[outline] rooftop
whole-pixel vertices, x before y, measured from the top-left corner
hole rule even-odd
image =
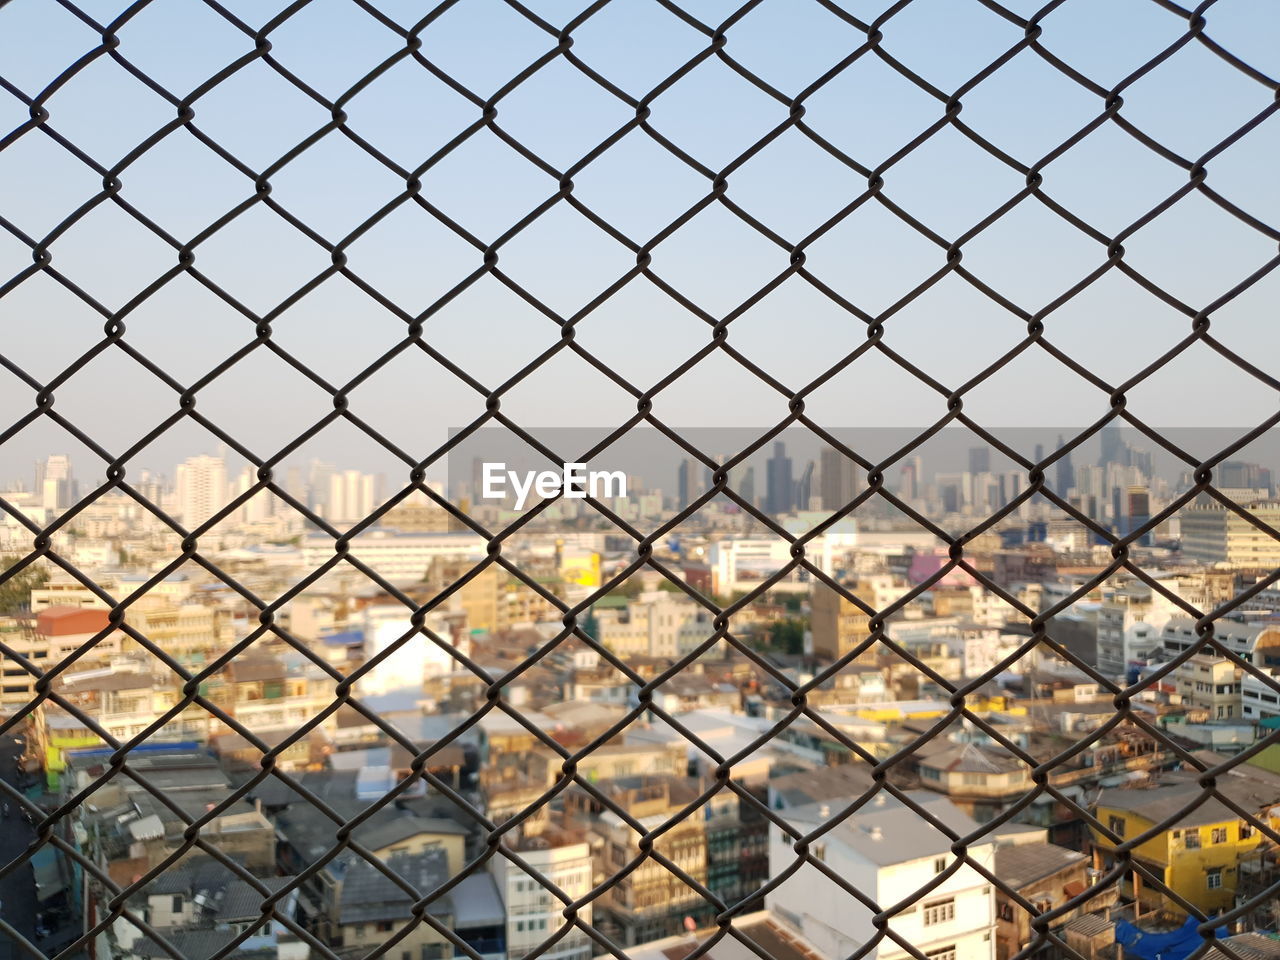
[[[1049,843],[1023,843],[1000,846],[996,849],[994,874],[1015,890],[1052,876],[1071,867],[1086,863],[1088,859],[1085,854]]]
[[[921,818],[915,811],[895,798],[880,792],[876,798],[845,819],[827,835],[844,843],[861,857],[879,867],[950,854],[951,839]],[[927,791],[912,791],[907,794],[912,801],[955,833],[964,836],[979,829],[979,824],[943,796]],[[823,804],[811,804],[785,812],[785,818],[797,827],[817,827],[843,812],[840,807]]]

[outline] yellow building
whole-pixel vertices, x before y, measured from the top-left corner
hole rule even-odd
[[[1118,889],[1121,898],[1140,903],[1140,911],[1159,910],[1177,914],[1186,913],[1169,891],[1211,916],[1233,907],[1241,866],[1265,839],[1256,825],[1242,818],[1220,801],[1210,798],[1134,848],[1133,858],[1160,880],[1159,886],[1134,871],[1121,879]],[[1195,805],[1204,794],[1194,772],[1162,774],[1160,780],[1146,786],[1103,790],[1094,810],[1097,820],[1124,841],[1139,837],[1160,823]],[[1248,774],[1219,776],[1219,791],[1273,829],[1280,827],[1280,817],[1272,815],[1272,806],[1280,801],[1280,778],[1252,771]],[[1108,870],[1116,863],[1115,843],[1095,827],[1092,836],[1096,868]]]
[[[601,555],[593,551],[568,548],[560,549],[558,574],[565,583],[594,588],[601,586]]]

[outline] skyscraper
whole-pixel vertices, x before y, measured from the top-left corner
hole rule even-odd
[[[968,452],[969,472],[976,475],[990,472],[990,466],[991,460],[989,447],[984,446],[970,448]]]
[[[274,516],[276,499],[270,492],[260,491],[239,508],[236,515],[239,521],[252,523],[266,520]],[[237,498],[254,486],[258,481],[256,469],[247,465],[235,480],[229,484],[228,501]]]
[[[1054,489],[1058,496],[1063,498],[1067,497],[1070,491],[1075,485],[1075,477],[1070,452],[1066,452],[1061,458],[1056,461],[1056,481]],[[1059,434],[1056,448],[1060,451],[1066,446],[1063,437]]]
[[[354,524],[368,517],[376,508],[379,492],[379,477],[356,470],[346,470],[330,476],[328,506],[325,516],[329,521],[345,524]]]
[[[813,492],[815,465],[812,460],[807,463],[800,477],[794,484],[793,501],[793,508],[800,510],[810,510]]]
[[[753,466],[747,466],[742,474],[742,478],[737,487],[737,490],[741,498],[754,506],[756,501],[755,480],[755,470]]]
[[[709,469],[700,460],[691,457],[682,460],[677,469],[677,491],[678,509],[683,510],[703,495],[708,488]]]
[[[1112,463],[1127,466],[1131,464],[1131,450],[1128,444],[1124,439],[1120,428],[1113,425],[1103,427],[1100,433],[1101,451],[1098,463],[1102,468]]]
[[[834,447],[826,447],[820,455],[820,472],[819,483],[823,510],[834,513],[846,506],[856,496],[856,464]]]
[[[308,506],[314,511],[322,515],[327,515],[326,509],[330,492],[330,479],[335,469],[333,464],[313,459],[308,466],[307,482],[309,495]]]
[[[227,479],[225,462],[221,457],[202,455],[188,459],[177,466],[176,491],[179,515],[183,524],[190,530],[203,524],[227,503]]]
[[[920,496],[923,480],[922,459],[918,456],[912,456],[905,460],[900,469],[900,482],[898,492],[903,499],[908,501],[916,499]]]
[[[779,441],[774,444],[774,455],[766,462],[766,496],[765,511],[772,516],[790,512],[794,504],[794,486],[791,460],[786,455],[785,444]]]
[[[59,511],[70,507],[75,497],[74,483],[70,457],[66,455],[53,455],[42,461],[36,463],[36,490],[45,509]]]

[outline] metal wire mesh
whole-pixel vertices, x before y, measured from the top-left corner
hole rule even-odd
[[[1215,623],[1280,579],[1280,569],[1214,609],[1198,609],[1154,579],[1130,557],[1133,544],[1203,494],[1272,538],[1280,533],[1214,487],[1214,469],[1280,421],[1278,412],[1205,460],[1180,448],[1129,410],[1126,395],[1161,367],[1195,347],[1210,348],[1243,374],[1276,391],[1280,382],[1213,336],[1210,318],[1280,264],[1278,256],[1207,304],[1185,303],[1126,260],[1124,241],[1192,193],[1274,243],[1280,231],[1210,185],[1210,164],[1276,111],[1280,84],[1213,39],[1213,0],[1189,9],[1167,0],[1151,1],[1181,33],[1115,86],[1104,86],[1042,44],[1043,21],[1069,0],[1053,0],[1025,17],[993,0],[976,0],[1023,35],[955,90],[940,89],[893,54],[892,26],[914,0],[901,0],[866,22],[833,0],[812,0],[862,37],[839,62],[793,96],[773,86],[733,53],[734,29],[761,1],[746,2],[719,22],[705,22],[672,0],[656,2],[702,38],[697,52],[641,97],[628,94],[574,53],[574,37],[611,3],[598,0],[558,27],[516,0],[503,2],[544,36],[544,50],[490,96],[478,94],[427,56],[431,26],[456,3],[439,3],[406,24],[365,0],[349,5],[400,39],[398,49],[335,98],[320,92],[273,55],[272,36],[312,2],[296,0],[258,29],[216,0],[202,5],[242,36],[245,51],[184,96],[166,88],[125,55],[118,34],[155,0],[138,0],[110,21],[93,17],[90,4],[57,3],[101,40],[41,90],[26,90],[0,75],[0,88],[27,107],[29,118],[0,138],[0,153],[30,138],[47,138],[101,179],[101,188],[43,235],[30,235],[0,212],[0,228],[30,251],[31,264],[0,285],[0,299],[42,275],[101,316],[102,338],[53,377],[40,379],[0,352],[0,363],[29,389],[34,403],[0,433],[2,444],[38,420],[52,421],[108,464],[99,486],[46,527],[0,500],[30,535],[30,552],[0,576],[3,584],[39,562],[54,565],[110,606],[109,626],[58,663],[41,664],[0,643],[4,655],[37,679],[29,712],[51,703],[80,721],[112,749],[101,775],[47,812],[6,783],[3,792],[36,819],[35,840],[0,875],[18,872],[42,848],[56,848],[104,891],[103,910],[58,956],[71,957],[122,916],[176,959],[183,953],[131,905],[131,898],[193,850],[213,858],[260,896],[262,910],[323,958],[339,953],[277,907],[341,854],[355,853],[413,901],[413,919],[365,955],[386,956],[419,925],[429,925],[462,956],[481,956],[431,911],[432,904],[499,857],[539,879],[570,922],[529,955],[538,956],[578,929],[603,953],[622,958],[627,952],[577,913],[646,862],[658,864],[710,905],[718,930],[688,955],[693,960],[730,937],[761,958],[770,955],[734,923],[807,863],[873,913],[877,933],[853,957],[891,946],[926,960],[888,921],[968,866],[1032,916],[1033,941],[1017,956],[1078,955],[1053,928],[1056,920],[1135,873],[1199,921],[1203,947],[1242,960],[1214,931],[1280,894],[1275,886],[1211,920],[1132,852],[1206,802],[1217,800],[1277,844],[1280,834],[1218,789],[1219,779],[1275,741],[1269,736],[1222,765],[1207,767],[1132,706],[1136,697],[1198,652],[1196,645],[1135,686],[1118,685],[1053,637],[1052,618],[1115,574],[1129,574],[1193,618],[1202,643],[1279,693],[1277,681],[1215,638]],[[496,423],[556,462],[587,461],[635,427],[653,427],[712,472],[708,491],[648,534],[593,497],[587,503],[635,544],[632,562],[586,602],[568,605],[504,554],[504,544],[555,502],[548,498],[505,529],[488,529],[425,483],[427,470],[473,432]],[[485,686],[485,704],[426,751],[361,702],[351,689],[381,658],[346,676],[277,623],[279,611],[311,585],[339,567],[353,569],[404,605],[415,628],[398,643],[426,634]],[[1194,802],[1139,836],[1120,837],[1050,781],[1054,771],[1121,724],[1142,731],[1202,776]],[[1127,536],[1119,536],[1079,510],[1045,480],[1047,471],[1107,425],[1126,423],[1193,470],[1195,485]],[[1033,610],[969,561],[965,545],[1036,496],[1045,499],[1112,547],[1108,568],[1048,610]],[[1033,758],[965,699],[1037,646],[1050,649],[1114,696],[1115,714],[1099,729],[1048,760]],[[970,848],[1046,795],[1073,812],[1115,847],[1115,866],[1056,910],[1040,910],[969,854]],[[953,571],[963,571],[1027,620],[1030,636],[1014,654],[967,683],[949,682],[894,639],[887,620]],[[959,836],[889,777],[919,746],[963,719],[1028,766],[1033,786],[1023,799],[975,833]],[[1191,45],[1205,50],[1274,100],[1199,156],[1182,156],[1125,115],[1125,92]],[[1108,396],[1107,412],[1038,463],[1030,460],[965,413],[965,396],[1027,351],[1042,351]],[[1186,336],[1132,378],[1112,384],[1053,343],[1049,321],[1054,312],[1115,270],[1187,318]],[[950,693],[950,710],[917,740],[879,759],[809,705],[810,693],[872,648],[887,648]],[[871,766],[876,787],[804,834],[732,778],[731,768],[801,717]],[[1011,503],[957,536],[888,490],[885,474],[946,427],[962,425],[1024,470],[1029,484]],[[911,593],[876,610],[816,565],[806,548],[840,519],[876,500],[886,502],[951,547],[948,563]],[[815,856],[815,844],[884,792],[950,839],[953,858],[935,880],[899,904],[878,903]],[[964,247],[1026,201],[1038,203],[1105,250],[1105,260],[1041,310],[1026,311],[964,266]],[[795,683],[732,631],[733,617],[798,569],[831,589],[870,617],[866,639],[806,683]],[[577,769],[583,759],[643,715],[665,721],[717,765],[707,792],[656,827],[642,823]],[[1024,337],[963,383],[941,383],[883,339],[894,315],[953,275],[1026,324]],[[729,485],[729,472],[788,428],[802,425],[866,470],[866,485],[842,508],[802,536],[793,535]],[[1099,229],[1052,197],[1041,171],[1107,124],[1186,173],[1178,189],[1114,235]],[[723,641],[788,690],[793,708],[747,749],[725,757],[654,699],[665,683]],[[961,118],[965,95],[1025,51],[1097,100],[1093,118],[1033,163],[1022,163]],[[936,393],[944,414],[893,455],[871,462],[806,413],[806,400],[825,383],[874,351]],[[733,322],[790,278],[799,278],[865,328],[865,341],[800,388],[787,387],[730,341]],[[725,790],[791,839],[796,860],[743,900],[725,901],[659,849],[658,840]],[[655,555],[655,543],[715,498],[726,498],[791,546],[791,561],[727,607],[714,603]],[[499,568],[561,612],[563,631],[502,676],[472,661],[426,625],[428,613],[491,566]],[[938,250],[938,269],[885,310],[868,313],[807,265],[808,249],[865,205],[878,205]],[[631,280],[642,275],[706,323],[706,344],[649,387],[631,382],[577,341],[578,324]],[[544,215],[569,206],[634,254],[634,266],[579,311],[564,315],[517,282],[501,265],[504,248]],[[709,612],[715,629],[702,645],[655,676],[645,677],[583,629],[590,604],[644,568],[656,571]],[[611,728],[577,749],[568,749],[504,698],[503,689],[572,639],[593,650],[638,689],[638,702]],[[715,59],[786,110],[786,117],[722,168],[708,167],[651,123],[651,105],[690,71]],[[641,836],[635,857],[586,896],[573,899],[536,871],[505,839],[524,819],[573,787]],[[954,131],[1024,179],[1024,187],[960,234],[947,237],[892,200],[892,169],[943,131]],[[431,770],[433,757],[495,711],[512,718],[561,760],[555,783],[521,814],[497,823]],[[787,264],[730,311],[709,314],[653,269],[653,249],[715,205],[783,253]],[[806,121],[806,102],[856,63],[881,61],[934,101],[937,118],[876,165],[852,157]],[[789,132],[801,134],[866,184],[815,230],[795,240],[782,237],[736,200],[729,182],[748,160]],[[192,706],[206,711],[262,752],[261,769],[203,816],[191,816],[131,764],[131,752]],[[330,382],[276,341],[273,323],[335,274],[344,277],[404,322],[401,340],[348,382]],[[345,818],[276,760],[344,707],[358,713],[413,756],[412,774],[357,817]],[[352,540],[414,494],[425,496],[488,543],[488,557],[423,604],[361,560]],[[655,413],[655,398],[712,354],[728,359],[787,402],[789,413],[731,461],[720,464]],[[439,350],[425,328],[435,313],[485,276],[499,281],[558,328],[541,354],[498,385],[481,382]],[[203,535],[265,490],[333,539],[332,557],[280,597],[259,596],[200,551]],[[485,410],[449,441],[426,454],[404,449],[352,410],[350,393],[404,353],[425,353],[475,391]],[[201,685],[265,637],[288,645],[333,679],[333,703],[282,742],[270,745],[201,692]],[[346,251],[365,233],[406,204],[424,211],[474,250],[474,267],[424,311],[412,315],[350,267]],[[353,837],[353,831],[421,780],[468,812],[484,837],[483,848],[456,877],[421,891]],[[403,465],[403,486],[371,515],[344,531],[288,491],[276,472],[282,461],[336,421],[353,426]],[[254,466],[257,482],[204,523],[188,529],[141,493],[127,473],[138,452],[185,420],[199,425]],[[258,625],[201,670],[189,668],[128,622],[130,606],[188,562],[206,569],[258,611]],[[332,845],[283,887],[267,885],[224,852],[203,828],[270,779],[287,784],[332,823]],[[198,379],[185,383],[130,344],[128,314],[180,276],[194,281],[253,324],[256,338]],[[575,194],[575,180],[616,143],[637,130],[703,180],[703,195],[652,236],[629,236]],[[502,400],[532,373],[562,354],[573,353],[634,398],[635,412],[589,451],[554,450],[502,410]],[[268,457],[250,449],[200,410],[200,394],[245,357],[269,351],[332,399],[311,426]],[[347,103],[400,63],[426,71],[469,102],[473,118],[442,148],[415,166],[404,166],[348,124]],[[557,185],[491,241],[475,235],[441,210],[428,185],[433,169],[480,132],[489,131]],[[253,193],[193,234],[176,234],[129,202],[121,190],[131,168],[173,134],[193,138],[247,178]],[[139,734],[120,740],[57,689],[57,681],[112,631],[121,631],[183,681],[181,699]],[[126,596],[113,596],[55,550],[55,538],[102,496],[121,492],[181,537],[181,554]],[[558,166],[529,148],[502,125],[503,101],[553,63],[567,65],[625,108],[630,118],[576,161]],[[200,270],[201,245],[254,209],[269,211],[327,254],[330,265],[263,312]],[[264,66],[329,114],[329,120],[267,164],[249,164],[201,128],[201,100],[251,65]],[[338,239],[322,234],[274,197],[271,179],[329,136],[343,138],[394,176],[401,192]],[[72,841],[65,825],[112,778],[127,778],[188,824],[177,850],[129,883],[119,883]],[[108,166],[61,132],[50,98],[106,57],[168,103],[173,117]],[[120,309],[109,309],[58,267],[57,242],[103,205],[124,213],[170,250],[173,263]],[[96,358],[121,351],[172,390],[172,410],[125,450],[103,447],[58,408],[56,393]],[[31,956],[44,956],[5,915],[0,931]],[[229,957],[253,933],[247,929],[211,955]],[[21,713],[0,722],[0,733],[18,728]]]

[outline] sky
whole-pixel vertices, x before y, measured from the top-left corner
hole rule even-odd
[[[868,180],[793,128],[740,164],[734,158],[788,117],[787,109],[713,56],[650,100],[652,129],[689,155],[690,164],[636,129],[572,176],[575,198],[641,245],[708,194],[710,172],[733,164],[724,196],[792,245],[864,192]],[[489,275],[450,298],[449,291],[483,265],[483,251],[557,191],[558,179],[482,128],[423,174],[421,197],[475,238],[471,245],[420,206],[406,202],[347,247],[349,269],[410,315],[425,315],[424,339],[490,390],[561,339],[560,325]],[[788,266],[789,253],[715,202],[652,248],[652,272],[703,311],[701,317],[640,276],[580,319],[575,342],[644,391],[709,343],[711,327]],[[329,121],[329,110],[256,60],[194,99],[195,126],[256,172],[271,166],[271,198],[333,244],[403,192],[405,180],[337,131],[280,167],[277,161]],[[346,97],[372,69],[404,48],[404,39],[352,0],[314,0],[270,33],[273,58],[326,99],[342,97],[350,131],[407,170],[419,165],[481,117],[481,108],[415,60],[404,59]],[[51,241],[52,266],[126,324],[125,341],[188,386],[254,339],[256,322],[183,273],[137,305],[134,298],[175,264],[175,250],[108,201]],[[1276,259],[1277,243],[1194,192],[1125,240],[1126,263],[1197,311]],[[1194,42],[1124,90],[1123,118],[1189,160],[1275,106],[1274,92]],[[963,245],[963,266],[1020,308],[1038,311],[1106,262],[1106,248],[1030,197]],[[1048,340],[1114,384],[1140,371],[1190,332],[1189,319],[1114,269],[1044,319]],[[1102,111],[1103,101],[1026,49],[961,97],[963,121],[1020,163],[1033,166]],[[1107,236],[1124,229],[1188,182],[1186,172],[1110,122],[1043,166],[1044,192]],[[805,98],[805,124],[864,167],[877,170],[944,114],[944,104],[869,53]],[[883,170],[885,196],[949,244],[1019,193],[1025,178],[948,126]],[[874,317],[945,265],[946,251],[872,199],[806,248],[806,268],[847,301]],[[959,387],[1023,338],[1026,323],[954,274],[885,320],[884,342],[948,388]],[[727,342],[788,389],[800,389],[865,340],[866,322],[795,275],[730,322]],[[561,318],[575,315],[634,266],[635,254],[561,201],[498,247],[500,270]],[[563,172],[635,115],[633,108],[558,56],[497,101],[497,124],[550,167]],[[120,196],[183,244],[254,194],[254,182],[181,127],[124,166]],[[101,177],[40,129],[0,148],[0,285],[28,268],[36,242],[101,189]],[[260,203],[194,246],[196,270],[261,317],[330,264],[328,252]],[[347,383],[404,337],[405,321],[338,275],[272,318],[273,342],[334,385]],[[763,0],[727,27],[724,52],[787,97],[806,89],[866,38],[815,0]],[[1043,47],[1103,88],[1111,88],[1182,34],[1186,24],[1153,0],[1066,0],[1041,20]],[[415,348],[350,390],[350,409],[412,455],[423,456],[484,411],[484,396]],[[198,392],[198,410],[266,458],[333,409],[330,396],[276,355],[258,348]],[[458,0],[421,31],[421,56],[484,102],[557,44],[503,0]],[[253,40],[200,0],[154,0],[118,29],[119,55],[181,98],[253,50]],[[175,116],[175,108],[112,59],[102,56],[47,97],[48,127],[105,166],[115,165]],[[884,50],[947,95],[1016,43],[1024,32],[974,0],[915,0],[882,25]],[[709,40],[654,0],[613,0],[572,31],[574,55],[630,97],[642,99]],[[1156,426],[1253,426],[1276,411],[1276,392],[1199,344],[1129,392],[1129,410]],[[34,98],[101,39],[55,0],[14,0],[0,7],[0,136],[25,122],[29,110],[13,90]],[[44,273],[0,293],[0,355],[45,383],[101,339],[105,317]],[[113,347],[56,390],[56,409],[114,453],[128,448],[177,407],[176,391]],[[1109,409],[1108,396],[1035,347],[966,396],[965,412],[991,428],[1090,423]],[[946,413],[946,398],[873,351],[810,394],[806,412],[831,427],[924,426]],[[635,398],[580,357],[565,350],[503,395],[503,411],[525,427],[615,427],[635,411]],[[770,427],[787,415],[787,398],[717,351],[656,395],[653,412],[674,427]],[[1280,118],[1273,113],[1207,165],[1207,184],[1263,223],[1280,224]],[[1213,335],[1273,376],[1280,375],[1280,277],[1273,271],[1211,315]],[[1280,6],[1269,0],[1220,0],[1206,12],[1206,35],[1260,72],[1280,78]],[[93,456],[54,424],[40,420],[0,444],[0,481],[27,476],[36,457],[70,451],[81,477],[96,474]],[[385,470],[396,461],[350,425],[335,424],[296,455]],[[134,464],[161,470],[218,442],[188,422],[137,454]],[[1,432],[33,407],[34,390],[0,368]],[[558,30],[582,11],[582,0],[529,0],[528,9]],[[223,0],[254,31],[285,6],[277,0]],[[686,0],[681,9],[712,28],[734,14],[737,2]],[[429,7],[406,0],[369,0],[385,17],[408,27]],[[120,14],[120,2],[83,0],[83,12],[103,23]],[[869,23],[888,2],[847,0],[842,9]],[[1029,17],[1040,4],[1008,0],[1011,13]]]

